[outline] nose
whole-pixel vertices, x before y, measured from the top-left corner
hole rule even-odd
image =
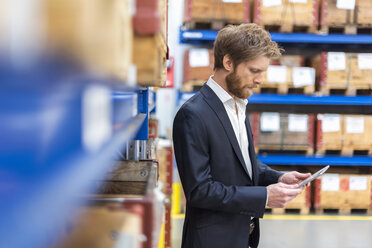
[[[255,78],[254,83],[254,84],[258,86],[262,85],[263,81],[262,77],[258,77],[260,78]]]
[[[262,85],[263,81],[263,76],[264,75],[260,74],[258,76],[254,78],[254,84],[258,86]]]

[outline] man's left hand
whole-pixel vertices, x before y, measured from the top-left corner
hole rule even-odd
[[[296,171],[292,171],[284,174],[280,177],[278,182],[281,182],[287,184],[297,184],[301,182],[307,178],[311,176],[311,173],[300,173]]]

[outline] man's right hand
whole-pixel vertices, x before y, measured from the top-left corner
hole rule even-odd
[[[290,184],[281,183],[278,183],[267,186],[267,206],[271,208],[282,208],[286,206],[289,202],[302,192],[303,188],[304,187],[298,187],[298,185],[296,184],[288,185]]]

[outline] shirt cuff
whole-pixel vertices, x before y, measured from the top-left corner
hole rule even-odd
[[[267,207],[268,201],[268,192],[266,195],[266,202],[265,207]]]

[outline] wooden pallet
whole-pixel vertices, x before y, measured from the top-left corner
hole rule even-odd
[[[316,33],[317,31],[317,26],[313,25],[308,25],[288,24],[284,24],[280,25],[276,24],[266,24],[262,26],[268,31],[273,32],[292,33]]]
[[[339,207],[341,208],[319,208],[315,209],[315,213],[317,214],[336,213],[343,215],[348,215],[354,212],[360,213],[371,214],[372,214],[372,209],[368,208],[365,208],[361,209],[357,208]]]
[[[360,0],[356,1],[355,7],[353,10],[339,9],[336,5],[337,1],[333,0],[323,0],[322,2],[320,20],[321,31],[327,33],[335,33],[333,32],[349,34],[371,33],[372,29],[371,28],[372,23],[371,18],[372,10],[371,12],[372,2],[369,0]]]
[[[181,92],[192,92],[200,90],[200,88],[207,82],[204,80],[191,80],[182,84]]]
[[[323,34],[368,34],[372,34],[372,25],[366,25],[348,24],[344,25],[340,24],[338,25],[333,25],[325,26],[321,26],[320,31]]]
[[[274,209],[268,208],[267,211],[272,213],[273,214],[279,215],[288,214],[299,213],[301,215],[308,215],[310,212],[310,208],[308,207],[305,207],[301,208],[272,208]]]
[[[281,153],[285,153],[287,152],[300,154],[313,155],[314,153],[314,148],[308,146],[304,146],[292,145],[294,146],[286,145],[267,145],[257,144],[255,148],[257,153],[264,151],[262,150],[269,151],[276,151]]]
[[[230,24],[234,25],[238,25],[242,23],[238,22],[237,22],[226,20],[191,20],[193,21],[188,21],[183,23],[183,27],[187,30],[201,30],[199,29],[206,30],[219,30],[226,26]]]
[[[316,155],[342,155],[342,145],[340,146],[329,146],[327,145],[320,148],[319,147],[316,151]]]
[[[96,181],[96,188],[92,188],[92,192],[98,192],[101,194],[121,194],[144,195],[155,188],[158,176],[158,162],[150,161],[120,161],[115,164],[106,174],[100,176]]]
[[[315,86],[313,85],[309,85],[301,87],[294,87],[285,83],[265,83],[257,88],[253,89],[255,93],[275,93],[285,95],[293,93],[299,94],[310,95],[314,94],[315,90]]]
[[[326,210],[332,209],[342,214],[349,214],[354,209],[363,209],[370,213],[372,208],[371,193],[371,176],[367,174],[362,175],[358,174],[329,174],[325,173],[322,177],[315,180],[314,207],[317,213],[322,213]]]
[[[239,2],[234,3],[217,0],[185,0],[185,4],[184,23],[185,27],[189,29],[212,29],[219,30],[227,24],[231,24],[250,23],[250,0],[243,0]]]
[[[341,155],[346,156],[352,156],[355,154],[362,154],[372,156],[372,147],[370,146],[360,146],[355,145],[351,146],[343,146],[341,151]]]
[[[346,87],[344,85],[330,84],[326,84],[326,85],[320,87],[320,93],[323,95],[335,95],[333,94],[350,96],[363,95],[371,95],[371,89],[369,85],[350,85]]]
[[[262,0],[254,0],[254,22],[259,24],[263,26],[270,31],[289,32],[303,32],[312,33],[316,32],[318,24],[319,7],[319,0],[308,0],[307,3],[291,3],[288,1],[282,1],[281,5],[273,6],[265,6]]]

